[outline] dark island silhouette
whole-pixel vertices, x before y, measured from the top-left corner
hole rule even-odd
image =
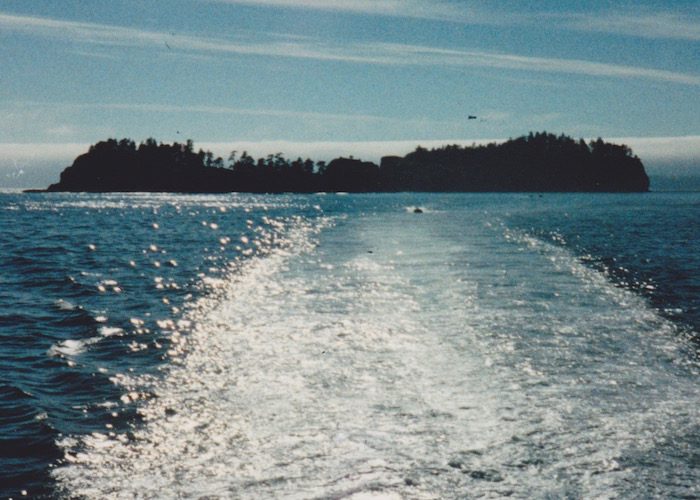
[[[92,146],[61,173],[59,182],[48,187],[48,192],[172,192],[195,193],[246,192],[259,193],[370,192],[644,192],[649,190],[649,180],[641,161],[627,146],[607,143],[600,139],[586,143],[567,136],[540,132],[499,143],[467,146],[449,145],[430,150],[420,147],[405,156],[385,156],[379,165],[353,158],[338,158],[328,162],[286,158],[280,153],[255,160],[245,152],[238,156],[236,150],[229,155],[228,164],[208,151],[194,151],[193,142],[165,144],[150,138],[138,145],[130,139],[101,141]]]

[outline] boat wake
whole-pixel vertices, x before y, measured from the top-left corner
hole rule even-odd
[[[299,222],[290,235],[291,245],[249,261],[189,307],[181,323],[172,327],[171,362],[163,377],[121,377],[125,394],[149,392],[154,395],[139,406],[143,423],[124,433],[101,433],[61,441],[69,461],[53,473],[67,496],[156,498],[162,496],[264,498],[450,498],[468,495],[497,497],[638,495],[658,491],[681,495],[699,494],[700,472],[671,449],[697,450],[699,432],[697,366],[687,359],[671,325],[632,292],[612,286],[601,273],[585,267],[567,250],[494,223],[451,223],[405,213],[349,219],[338,215],[330,225]]]

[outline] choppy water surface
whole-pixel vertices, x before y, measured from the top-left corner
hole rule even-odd
[[[3,494],[95,498],[170,497],[273,498],[686,497],[700,496],[700,398],[697,332],[699,324],[698,195],[420,195],[345,196],[5,195],[0,210],[3,232],[0,301],[0,430],[0,475]]]

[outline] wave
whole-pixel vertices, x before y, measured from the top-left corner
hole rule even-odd
[[[600,496],[615,492],[624,497],[647,493],[650,483],[659,492],[690,495],[697,493],[698,473],[684,450],[697,449],[700,426],[696,411],[698,366],[687,356],[674,324],[660,315],[640,296],[611,284],[605,275],[585,265],[568,250],[494,222],[465,224],[440,211],[419,218],[402,212],[353,218],[337,217],[333,226],[321,228],[296,220],[289,245],[247,261],[232,273],[210,282],[207,293],[187,306],[182,327],[170,324],[170,363],[164,378],[123,375],[117,379],[129,401],[136,401],[144,423],[125,432],[105,432],[60,441],[68,459],[53,474],[66,496],[182,496],[291,497],[397,496],[419,498],[474,496]]]
[[[124,492],[140,484],[137,471],[128,473],[131,477],[115,478],[106,484],[83,482],[85,470],[93,470],[98,475],[117,463],[123,471],[143,461],[143,457],[130,464],[134,446],[145,456],[152,452],[152,458],[162,460],[161,449],[149,436],[151,420],[164,415],[172,419],[183,413],[192,402],[179,400],[183,395],[180,388],[190,393],[198,383],[216,384],[213,371],[218,367],[212,363],[223,362],[207,354],[214,348],[209,314],[232,294],[244,293],[267,275],[276,271],[290,256],[302,253],[312,246],[312,233],[316,230],[299,218],[292,218],[289,223],[292,227],[291,234],[270,237],[258,232],[241,243],[264,242],[265,247],[257,243],[248,258],[229,267],[229,271],[219,278],[202,275],[203,296],[184,307],[184,316],[177,321],[168,319],[157,320],[156,324],[160,331],[168,335],[167,356],[171,364],[164,381],[159,377],[120,374],[112,380],[125,391],[120,400],[125,405],[139,404],[139,412],[149,425],[119,432],[95,433],[82,437],[69,437],[58,442],[65,450],[65,465],[54,472],[67,495],[108,495],[115,492],[115,485]],[[123,335],[123,330],[113,327],[102,327],[100,331],[104,336]],[[144,328],[144,321],[138,318],[131,318],[131,327],[137,331]],[[178,431],[183,438],[192,426],[188,422]],[[270,225],[282,230],[285,225],[269,219]],[[151,451],[146,439],[159,448]]]
[[[0,412],[0,426],[3,430],[3,434],[0,438],[0,458],[3,462],[16,464],[13,468],[0,471],[2,489],[9,491],[14,490],[18,492],[29,489],[37,496],[48,495],[51,490],[51,480],[41,466],[47,460],[56,460],[61,454],[56,442],[58,434],[47,419],[45,412],[41,411],[36,397],[18,387],[0,381],[0,401],[2,401],[2,412]]]

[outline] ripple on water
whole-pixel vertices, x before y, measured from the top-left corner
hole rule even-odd
[[[53,345],[46,353],[50,356],[61,356],[72,357],[81,354],[86,350],[88,345],[100,341],[99,337],[94,339],[76,340],[70,339],[59,342]]]
[[[24,354],[12,366],[0,366],[0,380],[17,380],[19,402],[0,398],[0,422],[6,406],[27,405],[16,413],[18,422],[29,425],[25,436],[51,435],[67,455],[54,474],[65,497],[138,496],[190,496],[376,498],[528,497],[667,496],[697,496],[698,473],[692,466],[698,431],[696,370],[686,359],[674,325],[660,317],[633,289],[609,286],[612,279],[570,254],[570,235],[552,241],[509,229],[506,223],[478,210],[464,210],[475,198],[460,198],[460,209],[435,208],[420,216],[406,215],[403,206],[434,205],[411,197],[392,202],[391,212],[374,207],[373,197],[324,197],[324,209],[337,214],[336,225],[317,235],[317,218],[291,217],[306,210],[306,197],[284,206],[289,197],[179,197],[160,195],[56,198],[63,211],[80,213],[71,258],[43,251],[20,265],[33,269],[32,274],[11,277],[33,294],[22,298],[25,309],[1,316],[3,346],[20,345]],[[22,460],[39,459],[43,471],[55,456],[39,447]],[[38,205],[34,215],[42,225],[51,222],[47,208]],[[65,310],[52,303],[61,298],[77,306]],[[81,293],[64,277],[75,276]],[[348,205],[370,205],[350,213]],[[69,215],[62,216],[62,227],[72,224]],[[84,250],[93,241],[95,252]]]

